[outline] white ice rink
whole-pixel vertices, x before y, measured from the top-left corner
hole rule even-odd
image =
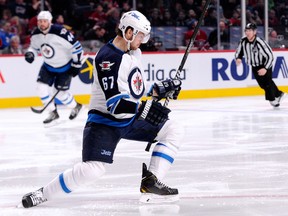
[[[264,99],[264,95],[254,97],[240,97],[171,101],[168,107],[172,109],[171,118],[176,118],[183,123],[183,129],[185,133],[183,144],[171,170],[163,182],[170,186],[177,187],[180,193],[180,199],[179,203],[169,204],[146,205],[138,203],[142,163],[149,161],[150,153],[145,152],[146,143],[121,140],[115,153],[114,165],[108,165],[106,175],[94,183],[78,190],[73,193],[30,209],[15,208],[24,194],[42,187],[58,174],[81,160],[82,136],[82,130],[86,121],[87,109],[83,110],[75,121],[68,121],[69,110],[63,108],[59,110],[61,118],[61,124],[51,128],[44,128],[42,122],[47,114],[38,115],[31,112],[29,108],[21,109],[0,109],[0,216],[89,216],[93,215],[106,216],[162,215],[209,216],[288,216],[288,97],[279,108],[274,110]]]

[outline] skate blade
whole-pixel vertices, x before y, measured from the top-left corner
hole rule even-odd
[[[160,195],[148,193],[145,193],[141,194],[141,196],[139,202],[140,200],[140,202],[149,204],[149,203],[153,204],[162,203],[171,203],[179,201],[179,195]]]
[[[45,124],[44,123],[44,128],[48,128],[53,127],[60,124],[61,121],[58,119],[56,120],[55,120],[49,123]]]

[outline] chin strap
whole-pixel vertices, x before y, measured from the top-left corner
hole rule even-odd
[[[127,50],[130,51],[130,45],[133,41],[135,39],[135,35],[133,34],[132,40],[128,40],[125,36],[124,34],[123,37],[126,42],[127,42]]]

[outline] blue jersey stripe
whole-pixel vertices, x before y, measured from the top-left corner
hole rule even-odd
[[[135,117],[135,115],[133,118],[129,119],[126,120],[128,121],[114,121],[110,119],[109,119],[97,114],[89,114],[88,117],[87,122],[92,122],[96,123],[103,124],[116,127],[123,127],[127,126],[132,123],[132,122]]]
[[[68,71],[71,66],[71,62],[69,62],[69,63],[63,66],[64,67],[56,68],[52,67],[49,65],[45,63],[44,64],[48,71],[52,72],[56,72],[60,73]]]

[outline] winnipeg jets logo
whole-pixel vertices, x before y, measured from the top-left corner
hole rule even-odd
[[[140,91],[141,89],[142,84],[143,80],[142,82],[142,77],[138,76],[140,75],[138,73],[135,78],[135,80],[133,80],[133,83],[136,91]]]
[[[54,56],[55,52],[53,48],[53,47],[48,44],[45,44],[45,43],[41,45],[41,53],[45,58],[50,59]]]
[[[111,66],[112,66],[116,63],[110,63],[110,61],[104,61],[100,64],[98,65],[101,67],[101,71],[110,71],[111,70]]]
[[[134,68],[130,73],[129,77],[128,78],[129,86],[131,94],[134,98],[138,99],[142,97],[144,93],[145,89],[144,84],[143,77],[139,68]]]

